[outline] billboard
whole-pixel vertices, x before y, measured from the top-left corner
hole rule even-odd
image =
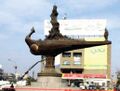
[[[96,37],[95,36],[99,37],[103,37],[104,35],[105,30],[106,26],[106,20],[104,19],[75,19],[77,20],[73,19],[75,20],[58,20],[58,21],[60,24],[60,29],[59,27],[60,32],[64,35],[70,36],[79,35],[81,37],[91,37],[89,36],[93,37],[92,36]],[[51,30],[51,26],[52,27],[50,23],[50,20],[45,20],[44,25],[44,31],[45,29],[44,34],[47,35],[48,35],[50,30]]]

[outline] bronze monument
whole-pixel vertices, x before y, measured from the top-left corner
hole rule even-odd
[[[57,7],[55,4],[53,7],[52,13],[50,17],[51,17],[51,21],[50,21],[52,25],[52,27],[50,31],[49,30],[49,35],[43,40],[35,40],[31,39],[31,35],[35,32],[34,28],[32,28],[30,33],[26,36],[25,40],[30,49],[30,52],[35,55],[44,55],[46,57],[46,61],[45,70],[37,75],[44,76],[60,76],[60,74],[55,72],[54,60],[55,56],[65,51],[74,50],[74,49],[87,48],[89,47],[102,45],[111,44],[111,42],[107,40],[106,36],[105,36],[106,40],[104,41],[87,41],[80,39],[82,40],[68,38],[67,36],[64,36],[60,33],[59,28],[59,24],[57,20],[58,13],[57,11]],[[108,34],[104,34],[106,35]]]

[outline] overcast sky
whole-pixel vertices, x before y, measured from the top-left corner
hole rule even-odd
[[[120,0],[0,0],[0,63],[3,67],[6,72],[15,72],[13,67],[16,63],[17,64],[19,73],[22,73],[28,69],[32,64],[40,60],[40,56],[36,56],[32,55],[29,51],[29,49],[24,40],[26,35],[30,32],[30,30],[34,25],[36,32],[33,36],[33,38],[38,39],[42,38],[43,40],[44,38],[44,28],[43,24],[45,19],[50,19],[50,16],[53,5],[55,4],[58,6],[58,10],[59,14],[58,19],[62,19],[65,13],[67,15],[67,19],[107,19],[107,28],[109,32],[109,38],[112,42],[112,71],[117,71],[120,67],[120,59],[119,61],[120,53],[120,37],[119,39],[120,33],[120,9],[119,11],[120,5]],[[38,65],[35,69],[34,68],[36,74],[39,70]],[[9,59],[13,61],[11,61],[7,60]]]

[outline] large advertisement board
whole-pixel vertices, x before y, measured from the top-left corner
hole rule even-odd
[[[71,35],[70,36],[74,35],[78,35],[83,37],[92,36],[101,36],[103,37],[105,31],[106,25],[106,20],[104,19],[78,19],[74,20],[58,20],[58,21],[60,24],[60,32],[64,35],[69,35],[67,36]],[[50,20],[45,20],[44,25],[44,31],[45,29],[44,34],[47,35],[48,35],[50,30],[51,30],[51,26],[52,27],[50,23]]]

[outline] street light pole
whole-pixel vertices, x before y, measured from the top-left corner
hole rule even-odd
[[[17,72],[17,67],[16,62],[10,59],[7,60],[15,64],[13,66],[15,70],[15,75]]]

